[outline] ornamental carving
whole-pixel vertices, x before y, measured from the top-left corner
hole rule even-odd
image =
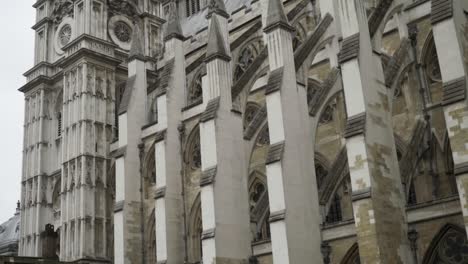
[[[72,29],[70,25],[69,24],[65,24],[61,29],[58,36],[59,40],[59,42],[62,47],[66,45],[70,42],[72,34]]]
[[[114,28],[114,32],[116,36],[120,41],[128,43],[130,42],[132,33],[132,30],[128,24],[122,21],[118,21],[117,23],[116,21]]]
[[[62,22],[63,18],[69,16],[69,17],[73,17],[73,9],[74,5],[72,0],[56,0],[54,3],[53,11],[52,12],[52,16],[54,23],[58,25]]]
[[[457,264],[468,263],[468,245],[466,235],[453,229],[450,229],[441,240],[437,249],[437,261],[434,263],[447,264]]]
[[[138,13],[136,9],[136,5],[135,1],[131,0],[108,0],[108,4],[109,12],[113,15],[124,15],[129,17],[132,18],[137,17]]]

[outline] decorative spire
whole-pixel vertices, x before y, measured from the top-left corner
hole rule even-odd
[[[208,40],[206,56],[206,63],[216,58],[219,58],[228,61],[231,59],[226,49],[222,32],[221,31],[218,19],[215,15],[211,21],[211,25]]]
[[[176,38],[181,40],[184,41],[185,39],[183,35],[182,30],[177,12],[176,4],[174,0],[172,0],[169,4],[169,13],[168,22],[165,35],[164,37],[164,41],[170,40],[172,38]]]
[[[130,49],[128,61],[135,60],[133,59],[138,59],[143,61],[145,60],[143,44],[142,42],[140,28],[139,23],[135,23],[134,29],[133,32],[131,48]]]
[[[283,7],[282,0],[269,0],[268,2],[268,6],[267,19],[266,26],[264,30],[267,33],[274,29],[278,27],[281,27],[289,31],[295,31],[295,30],[289,23]]]
[[[209,0],[209,6],[208,4],[209,10],[207,16],[208,19],[215,13],[223,17],[228,18],[229,18],[229,14],[227,12],[224,2],[224,0]]]

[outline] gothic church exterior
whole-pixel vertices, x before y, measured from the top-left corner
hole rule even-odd
[[[142,263],[267,264],[425,263],[468,264],[468,99],[468,0],[73,0],[37,0],[34,6],[36,10],[34,67],[25,73],[28,82],[19,89],[25,96],[24,137],[18,256],[51,258],[64,262],[133,264]]]

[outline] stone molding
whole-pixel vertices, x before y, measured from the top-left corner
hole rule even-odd
[[[161,141],[165,140],[167,132],[166,133],[166,129],[163,130],[158,132],[156,132],[154,142],[155,140],[155,143],[161,142]]]
[[[464,75],[463,77],[447,82],[443,84],[443,90],[442,105],[444,106],[464,100],[465,100],[466,96],[466,80]]]
[[[154,197],[155,201],[157,199],[164,198],[166,193],[166,187],[160,187],[158,188],[157,188],[155,192]]]
[[[117,159],[124,156],[126,153],[126,146],[122,147],[121,147],[111,152],[110,155],[112,158]]]
[[[270,213],[270,215],[269,220],[268,218],[269,223],[272,223],[284,220],[286,215],[286,209]]]
[[[215,228],[210,228],[212,229],[204,230],[201,235],[201,240],[205,240],[207,239],[214,238],[215,236]]]
[[[116,202],[114,205],[114,213],[119,213],[117,212],[123,211],[124,207],[124,201],[123,200]]]
[[[344,138],[348,138],[365,133],[366,117],[366,113],[364,112],[359,114],[349,117],[347,121],[344,133]]]
[[[369,187],[361,189],[352,192],[351,198],[353,202],[364,199],[371,198],[371,188]]]
[[[214,98],[209,101],[205,110],[201,115],[200,120],[200,122],[206,122],[210,120],[212,120],[216,118],[216,114],[219,108],[220,104],[220,98],[219,96],[215,98]]]
[[[432,24],[436,24],[444,20],[451,18],[453,15],[453,0],[432,0],[431,3],[431,22]]]
[[[282,86],[283,80],[283,74],[284,70],[283,66],[272,71],[269,76],[267,86],[265,91],[265,95],[267,95],[280,90]]]
[[[456,176],[464,174],[468,174],[468,162],[463,162],[465,163],[456,164],[454,167],[454,175]]]
[[[217,166],[215,166],[213,167],[203,171],[200,180],[200,187],[202,187],[213,184],[214,183],[217,171]]]
[[[271,145],[268,151],[266,161],[266,165],[271,164],[275,162],[281,161],[284,152],[284,148],[285,142],[283,141]]]
[[[343,40],[341,50],[338,55],[338,60],[340,64],[342,64],[348,61],[356,58],[359,56],[360,42],[360,33],[356,33],[356,34],[350,36]]]

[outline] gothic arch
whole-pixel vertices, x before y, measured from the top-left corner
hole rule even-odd
[[[184,162],[190,167],[187,167],[193,171],[202,169],[201,168],[201,164],[200,141],[200,131],[198,123],[192,130],[187,138],[184,149]]]
[[[432,82],[433,83],[442,83],[440,69],[438,58],[438,55],[434,39],[432,29],[428,34],[424,42],[423,47],[421,51],[419,60],[426,71],[426,77],[428,80],[430,86]]]
[[[422,262],[424,264],[461,264],[468,263],[468,243],[466,233],[464,229],[457,226],[449,223],[442,227],[438,233],[433,239],[431,243],[426,252]]]
[[[340,264],[360,264],[360,260],[358,243],[354,243],[347,252],[341,261]]]
[[[200,194],[199,192],[192,205],[189,216],[188,237],[188,256],[191,263],[196,263],[202,260],[202,250],[201,237],[203,230],[202,224],[201,207],[201,201]]]

